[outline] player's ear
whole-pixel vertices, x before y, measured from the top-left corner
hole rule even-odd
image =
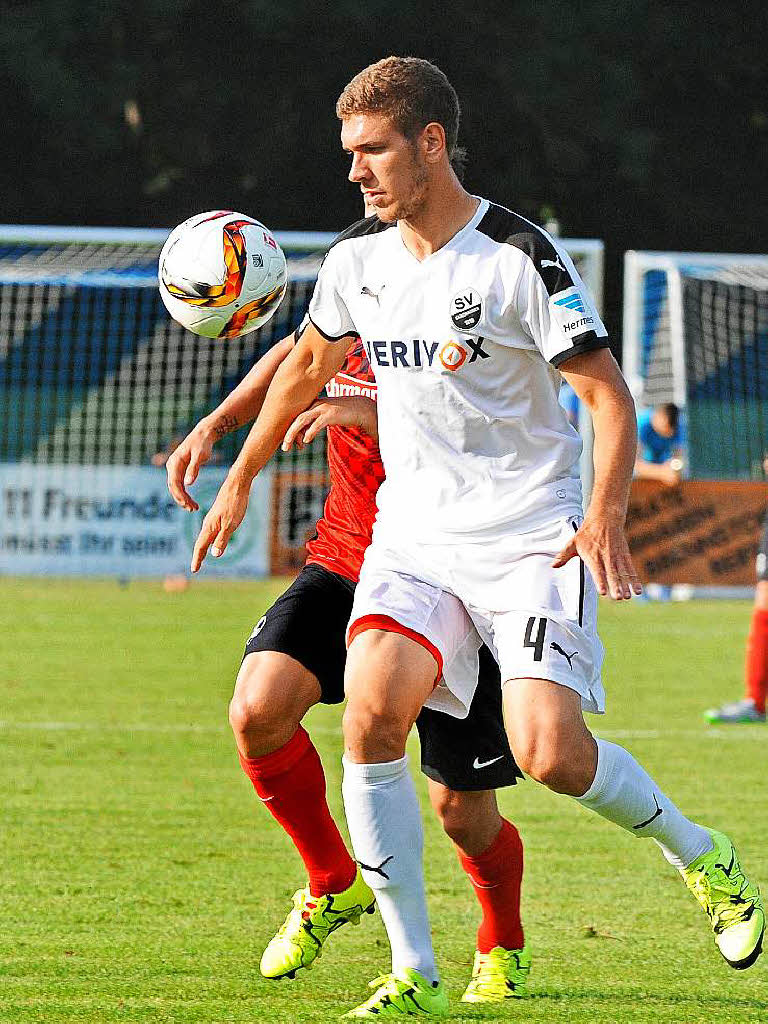
[[[447,151],[445,131],[442,125],[437,122],[429,122],[421,132],[421,142],[424,155],[427,162],[432,163],[437,163]]]

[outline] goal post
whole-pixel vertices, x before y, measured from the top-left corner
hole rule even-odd
[[[628,250],[624,257],[623,310],[623,348],[622,361],[625,376],[636,400],[643,405],[650,406],[672,401],[681,406],[686,405],[681,274],[705,277],[728,271],[745,276],[768,272],[768,255],[752,254],[675,252]]]

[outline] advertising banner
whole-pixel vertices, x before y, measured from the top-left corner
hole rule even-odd
[[[306,543],[316,533],[316,523],[323,513],[323,508],[328,488],[328,470],[277,469],[273,472],[272,503],[272,529],[270,551],[270,564],[272,575],[296,574],[307,558]]]
[[[0,464],[0,573],[43,575],[111,575],[125,577],[156,577],[188,573],[193,546],[202,521],[226,474],[226,466],[203,469],[191,492],[200,505],[200,512],[191,514],[177,507],[167,491],[165,469],[148,466],[105,466]],[[203,577],[240,577],[265,576],[268,572],[271,473],[268,469],[257,477],[252,490],[248,514],[221,559],[207,558],[201,573]]]
[[[627,526],[629,541],[636,567],[643,581],[667,585],[686,584],[697,586],[754,586],[756,577],[755,562],[763,520],[768,506],[768,484],[747,481],[684,481],[677,486],[667,487],[655,481],[634,480],[632,487]]]

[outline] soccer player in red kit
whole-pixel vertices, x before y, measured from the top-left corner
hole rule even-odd
[[[326,426],[331,487],[315,536],[308,544],[308,560],[296,580],[256,624],[248,640],[230,708],[230,718],[242,766],[258,796],[292,840],[307,869],[308,884],[294,894],[294,907],[262,956],[261,971],[268,978],[293,977],[298,969],[312,965],[330,932],[374,909],[374,897],[346,846],[328,808],[321,759],[300,721],[314,703],[340,703],[344,698],[345,633],[357,581],[376,513],[376,492],[385,475],[377,447],[376,386],[363,346],[358,339],[350,345],[343,367],[326,386],[327,397],[299,416],[287,433],[285,445],[308,442]],[[502,729],[499,669],[486,648],[480,660],[480,698],[474,702],[468,718],[462,720],[425,708],[416,722],[421,742],[421,769],[428,776],[429,796],[471,881],[482,909],[473,976],[463,998],[469,1002],[490,1002],[524,995],[530,964],[520,919],[520,890],[523,864],[522,845],[515,827],[499,815],[494,789],[515,783],[520,775]],[[215,411],[198,424],[167,462],[169,489],[177,502],[189,510],[198,508],[188,491],[217,438],[256,417],[273,374],[293,346],[291,337],[272,348]],[[386,864],[365,866],[386,874]]]

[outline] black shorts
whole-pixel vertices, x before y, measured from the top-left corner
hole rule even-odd
[[[335,704],[344,700],[345,634],[351,612],[355,583],[317,564],[304,567],[290,587],[259,620],[246,644],[244,657],[257,651],[272,651],[290,655],[319,680],[322,703]],[[417,720],[421,749],[421,768],[425,775],[453,789],[465,791],[493,789],[514,784],[522,775],[511,754],[503,727],[499,670],[489,651],[484,647],[481,651],[478,687],[467,719],[459,720],[441,712],[423,709]]]

